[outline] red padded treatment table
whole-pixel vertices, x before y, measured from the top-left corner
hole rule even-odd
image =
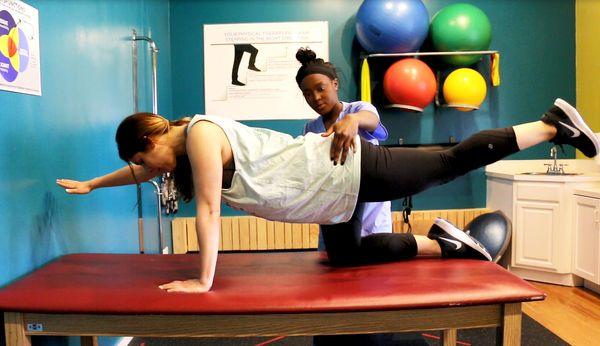
[[[0,310],[5,312],[5,325],[8,345],[28,345],[31,335],[79,335],[86,344],[94,343],[92,336],[104,335],[213,337],[374,333],[425,330],[443,330],[445,344],[452,345],[456,338],[456,329],[497,326],[499,340],[506,345],[520,345],[521,302],[544,299],[545,294],[494,263],[474,260],[417,259],[392,263],[341,268],[328,266],[322,253],[313,251],[278,253],[232,253],[219,255],[216,277],[212,290],[203,294],[166,293],[157,287],[172,280],[196,277],[198,270],[198,255],[150,255],[82,254],[66,255],[0,290]]]

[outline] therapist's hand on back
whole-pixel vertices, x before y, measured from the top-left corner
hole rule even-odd
[[[346,161],[349,150],[351,149],[356,153],[356,147],[355,138],[358,133],[360,120],[354,115],[349,114],[332,125],[326,132],[322,134],[323,137],[327,137],[334,133],[330,154],[332,160],[336,165],[338,161],[343,165]]]

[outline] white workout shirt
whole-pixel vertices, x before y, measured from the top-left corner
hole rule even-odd
[[[350,151],[344,165],[334,165],[330,158],[330,149],[333,136],[323,137],[319,134],[309,134],[294,138],[290,135],[267,129],[250,127],[230,119],[207,115],[195,115],[188,126],[188,130],[199,121],[204,120],[212,122],[222,128],[230,143],[234,157],[235,169],[230,188],[222,190],[222,199],[232,207],[269,220],[304,223],[333,224],[344,222],[350,219],[356,206],[360,182],[360,138],[356,137],[356,155]]]

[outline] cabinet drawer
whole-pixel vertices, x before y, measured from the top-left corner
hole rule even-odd
[[[561,197],[563,190],[562,185],[559,185],[547,183],[521,183],[516,186],[516,190],[517,199],[521,200],[525,199],[530,200],[544,201],[555,202],[560,202]]]

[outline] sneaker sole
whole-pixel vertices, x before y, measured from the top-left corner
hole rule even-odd
[[[474,242],[466,233],[458,229],[447,221],[440,218],[435,218],[434,223],[445,231],[445,232],[458,239],[470,247],[476,250],[484,256],[488,261],[492,261],[491,255],[485,251],[481,249],[481,247]]]
[[[596,150],[596,157],[600,152],[600,142],[597,136],[585,122],[581,116],[575,108],[567,102],[559,98],[554,101],[556,102],[553,104],[562,109],[569,118],[578,129],[590,139],[594,145]]]

